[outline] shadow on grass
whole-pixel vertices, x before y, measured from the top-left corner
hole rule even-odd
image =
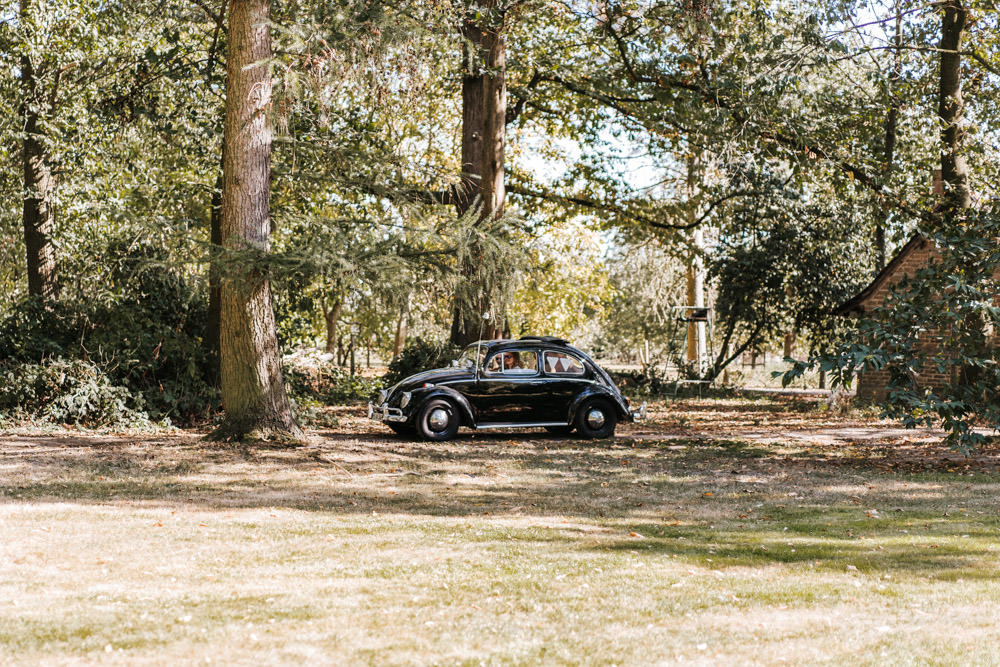
[[[994,581],[1000,579],[1000,573],[995,566],[995,553],[990,545],[997,532],[996,522],[992,520],[991,525],[964,532],[960,541],[948,534],[947,526],[938,526],[932,530],[908,531],[904,537],[889,526],[880,527],[878,535],[848,536],[842,526],[831,530],[821,521],[792,532],[785,532],[779,528],[728,524],[707,530],[672,530],[661,525],[646,523],[630,524],[632,532],[643,535],[644,539],[619,539],[598,548],[615,551],[682,558],[686,561],[715,569],[781,564],[830,570],[869,573],[893,572],[945,581],[960,579]]]
[[[773,564],[805,564],[816,567],[898,570],[936,578],[995,578],[992,553],[980,544],[991,541],[1000,529],[995,509],[981,515],[945,511],[950,507],[988,509],[1000,486],[996,478],[941,478],[879,470],[869,460],[815,455],[807,452],[791,457],[761,443],[732,440],[627,440],[592,442],[521,433],[477,434],[447,443],[419,443],[398,439],[323,432],[322,444],[299,448],[217,447],[191,437],[137,440],[113,438],[15,438],[0,444],[0,502],[132,503],[148,507],[181,506],[202,509],[279,508],[344,515],[387,515],[543,522],[552,530],[544,537],[590,547],[671,556],[714,568]],[[564,520],[587,523],[595,534],[560,528]],[[592,534],[602,535],[600,547],[591,547]],[[870,507],[881,507],[883,516],[871,518]]]

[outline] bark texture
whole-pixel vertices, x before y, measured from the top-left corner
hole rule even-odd
[[[705,308],[705,272],[702,254],[704,250],[704,231],[700,226],[692,227],[687,270],[687,306],[697,308]],[[688,322],[686,361],[699,379],[704,375],[707,357],[707,328],[704,322]],[[702,171],[699,158],[692,156],[687,161],[687,197],[690,204],[688,212],[688,222],[693,225],[697,218],[695,203],[701,184]],[[693,314],[688,310],[687,315]]]
[[[324,305],[324,310],[323,312],[326,332],[325,353],[336,354],[338,341],[337,334],[337,330],[341,313],[344,305],[342,300],[337,300],[330,306]]]
[[[463,34],[466,40],[463,45],[462,101],[463,105],[461,172],[460,183],[456,193],[455,205],[459,216],[464,215],[474,204],[479,192],[482,173],[482,164],[484,95],[483,78],[479,70],[479,61],[478,56],[482,41],[482,32],[476,25],[469,23],[464,27]]]
[[[481,195],[483,207],[482,216],[496,218],[503,216],[505,207],[505,156],[507,101],[506,72],[506,42],[502,25],[494,25],[484,32],[482,47],[486,62],[486,71],[483,77],[483,129]]]
[[[55,249],[52,240],[55,224],[53,201],[55,182],[42,124],[50,117],[57,100],[59,74],[55,75],[51,90],[46,92],[38,79],[34,64],[29,56],[25,55],[20,58],[22,92],[21,119],[23,123],[22,159],[24,195],[22,203],[22,215],[28,286],[28,294],[47,300],[58,298],[59,287]],[[29,0],[21,0],[18,8],[22,22],[30,23],[32,9]]]
[[[206,343],[212,352],[215,359],[216,368],[213,374],[215,383],[220,381],[218,368],[220,351],[221,299],[222,292],[220,267],[218,261],[218,254],[223,242],[222,227],[222,195],[223,181],[221,171],[213,190],[211,200],[210,223],[210,233],[211,243],[209,273],[209,304],[206,327]]]
[[[408,306],[403,309],[398,318],[395,333],[393,347],[393,362],[398,358],[404,349],[407,336],[407,328],[409,311]]]
[[[964,135],[964,101],[962,91],[961,60],[961,45],[969,17],[968,9],[961,0],[948,0],[942,4],[942,33],[939,48],[940,58],[939,115],[941,122],[942,143],[941,162],[942,179],[945,185],[945,213],[950,216],[972,205],[967,162],[961,152]]]
[[[480,21],[470,16],[463,26],[463,102],[462,175],[455,202],[458,215],[463,216],[474,206],[480,206],[480,220],[502,217],[505,206],[505,175],[504,171],[507,115],[506,58],[503,14],[497,9],[497,0],[488,0],[483,9],[488,18]],[[499,334],[501,324],[495,317],[485,322],[479,316],[494,309],[488,298],[489,286],[483,285],[479,274],[480,256],[473,246],[469,261],[462,266],[462,279],[471,293],[479,295],[472,303],[472,313],[458,294],[454,303],[451,339],[453,344],[463,346],[475,341],[480,337],[493,338]]]
[[[967,162],[962,154],[964,134],[964,101],[962,92],[961,47],[969,19],[969,10],[962,0],[946,0],[942,5],[942,31],[939,49],[940,56],[939,115],[942,126],[941,174],[945,189],[943,210],[946,225],[953,225],[972,203]],[[958,380],[962,385],[973,385],[978,381],[982,371],[978,366],[967,364],[961,368]],[[970,330],[983,330],[985,323],[981,315],[969,313],[964,324]],[[978,349],[967,352],[978,358],[989,356],[989,352],[983,344]]]
[[[230,25],[226,91],[221,222],[223,246],[227,251],[255,250],[265,252],[269,249],[270,220],[269,216],[271,135],[267,114],[271,101],[269,0],[232,0],[230,6]],[[222,280],[220,341],[222,394],[226,418],[216,435],[231,439],[270,437],[297,439],[302,434],[292,415],[283,379],[269,280],[263,270],[246,262],[244,266],[228,267]]]

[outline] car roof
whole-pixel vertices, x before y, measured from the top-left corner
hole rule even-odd
[[[504,349],[530,347],[558,351],[565,350],[573,352],[585,358],[590,358],[585,353],[572,346],[565,339],[549,336],[524,336],[519,339],[500,339],[482,340],[469,346],[481,345],[489,351]]]

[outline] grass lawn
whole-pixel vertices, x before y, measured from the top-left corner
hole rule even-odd
[[[699,400],[654,407],[651,422],[621,430],[618,440],[595,443],[521,433],[478,435],[443,444],[407,442],[364,423],[357,408],[338,410],[338,427],[313,433],[310,445],[293,449],[216,447],[189,433],[144,436],[59,433],[0,435],[0,664],[46,664],[470,664],[1000,664],[1000,480],[996,450],[965,460],[933,443],[896,437],[832,442],[819,433],[874,424],[828,417],[809,402]]]

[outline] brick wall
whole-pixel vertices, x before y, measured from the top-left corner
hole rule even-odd
[[[939,253],[931,242],[924,240],[912,249],[861,305],[864,311],[868,312],[885,301],[895,285],[939,257]],[[889,380],[889,374],[886,370],[864,372],[858,379],[857,394],[861,400],[880,400],[885,397],[887,384]],[[933,388],[943,387],[955,381],[950,374],[937,372],[936,369],[925,369],[917,378],[918,386]],[[928,334],[920,344],[921,352],[928,356],[933,356],[942,352],[934,334]]]

